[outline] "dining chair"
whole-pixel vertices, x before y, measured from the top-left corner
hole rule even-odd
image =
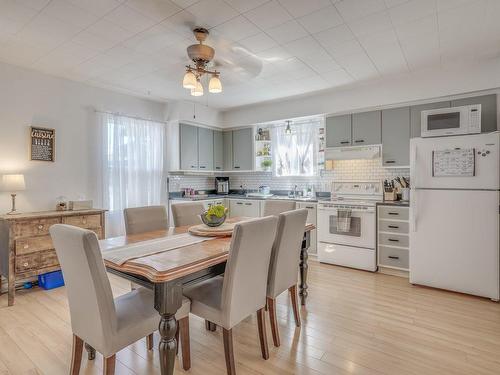
[[[268,216],[272,215],[277,216],[281,213],[284,212],[294,210],[296,209],[296,202],[294,201],[282,200],[267,200],[265,202],[263,216]]]
[[[65,281],[68,298],[73,336],[72,356],[70,374],[75,375],[79,374],[84,342],[91,346],[104,356],[103,375],[114,375],[116,356],[117,352],[157,330],[159,323],[159,314],[154,308],[154,294],[146,288],[140,288],[125,294],[114,299],[96,234],[91,231],[64,224],[55,224],[49,229],[61,267]],[[191,302],[185,297],[176,315],[179,322],[187,322]],[[187,343],[186,348],[188,354],[183,359],[183,368],[189,368],[189,340],[181,339],[181,344]],[[153,340],[147,340],[148,350],[152,349]],[[182,329],[181,335],[189,337],[189,333],[184,334]]]
[[[181,202],[183,203],[172,203],[171,206],[172,213],[174,225],[176,227],[190,225],[194,225],[201,224],[202,222],[199,216],[205,210],[203,204],[200,202],[191,202],[187,203]]]
[[[264,310],[266,295],[267,279],[273,242],[275,237],[278,218],[273,216],[254,219],[236,224],[234,229],[224,276],[216,277],[184,289],[183,294],[191,299],[191,313],[214,323],[223,328],[223,338],[226,366],[228,375],[235,375],[235,370],[232,329],[245,318],[257,312],[258,329],[262,358],[269,359],[269,353],[266,334]]]
[[[297,291],[297,283],[301,248],[308,212],[306,209],[299,209],[279,214],[276,237],[273,245],[269,270],[267,290],[267,307],[270,319],[273,342],[276,347],[280,347],[280,341],[276,311],[276,298],[287,289],[290,293],[296,327],[301,327],[301,321],[299,311]]]
[[[168,223],[166,206],[161,205],[156,206],[151,206],[128,208],[124,209],[124,217],[126,233],[127,235],[136,234],[158,230],[168,229]]]

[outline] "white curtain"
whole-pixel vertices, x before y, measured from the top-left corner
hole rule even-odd
[[[287,132],[287,127],[282,125],[273,127],[272,134],[273,171],[274,175],[279,177],[284,176],[313,176],[317,174],[318,129],[321,123],[319,119],[305,122],[290,124],[290,132]]]
[[[165,193],[166,179],[164,172],[165,142],[165,124],[141,119],[107,113],[98,112],[98,116],[102,135],[102,190],[103,204],[108,210],[107,236],[121,235],[124,231],[123,216],[123,209],[129,207],[143,206],[160,204],[166,201]]]

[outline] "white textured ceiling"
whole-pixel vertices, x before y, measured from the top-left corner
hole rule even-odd
[[[226,108],[313,92],[395,74],[402,74],[425,68],[465,62],[471,63],[498,56],[500,52],[500,0],[200,0],[0,0],[0,61],[22,66],[78,81],[162,100],[175,99],[195,100],[217,108]],[[216,48],[216,62],[224,87],[223,94],[208,94],[196,100],[180,87],[185,64],[190,63],[184,49],[195,41],[190,30],[196,25],[211,29],[208,43]]]

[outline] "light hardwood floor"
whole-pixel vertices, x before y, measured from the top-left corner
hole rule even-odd
[[[273,348],[269,330],[270,359],[265,361],[261,359],[255,315],[236,326],[234,334],[237,374],[413,374],[417,375],[438,374],[500,374],[500,304],[484,299],[409,285],[407,279],[319,264],[314,261],[310,262],[308,307],[301,310],[303,327],[296,330],[287,295],[278,297],[278,313],[281,337],[281,348]],[[17,295],[15,307],[7,308],[7,295],[0,296],[0,374],[38,374],[55,375],[68,373],[72,337],[65,288],[45,292],[38,289],[21,292]],[[191,315],[192,374],[212,375],[225,373],[225,367],[221,331],[209,332],[205,330],[203,321]],[[148,352],[144,339],[117,354],[117,374],[159,374],[158,351]],[[94,362],[83,361],[81,374],[99,374],[102,370],[102,359],[99,355]],[[117,296],[128,291],[129,283],[114,276],[110,276],[114,292]],[[176,375],[185,373],[176,362]],[[159,339],[155,334],[155,349]]]

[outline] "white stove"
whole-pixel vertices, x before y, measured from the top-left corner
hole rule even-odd
[[[374,181],[362,182],[344,181],[332,183],[332,196],[330,201],[318,202],[318,259],[322,262],[371,271],[376,271],[376,219],[375,210],[376,202],[383,199],[382,183]],[[349,224],[347,228],[338,224],[339,210],[343,215],[350,214]]]

